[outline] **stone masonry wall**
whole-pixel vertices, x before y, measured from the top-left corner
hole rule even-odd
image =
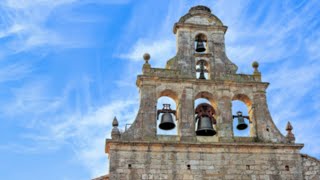
[[[117,180],[159,179],[186,180],[202,180],[224,179],[228,180],[239,179],[273,180],[286,179],[294,180],[303,179],[302,174],[302,159],[296,147],[269,144],[264,146],[263,144],[257,145],[247,144],[241,145],[231,144],[177,144],[173,143],[167,144],[147,144],[137,143],[133,147],[131,143],[125,144],[113,144],[109,150],[110,163],[110,180]]]
[[[320,180],[320,161],[312,157],[303,154],[302,157],[303,172],[304,178],[306,180]]]

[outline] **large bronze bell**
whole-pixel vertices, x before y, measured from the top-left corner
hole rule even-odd
[[[203,41],[197,41],[196,48],[196,52],[203,52],[207,49],[205,49]]]
[[[172,114],[175,115],[176,113],[176,111],[175,110],[171,110],[170,105],[171,104],[163,104],[163,109],[161,109],[157,110],[157,120],[159,116],[162,113],[161,121],[159,125],[159,128],[165,130],[169,130],[174,129],[176,125],[175,126],[174,120],[172,116]]]
[[[216,132],[213,127],[213,124],[210,118],[206,116],[205,116],[198,118],[198,121],[196,134],[200,136],[213,136],[217,133]]]
[[[175,124],[172,116],[171,113],[167,112],[166,112],[162,114],[161,121],[159,125],[159,128],[165,130],[170,130],[175,128]]]
[[[247,116],[243,116],[241,111],[238,111],[237,114],[237,116],[233,116],[233,118],[237,117],[238,118],[238,122],[237,129],[239,130],[243,130],[247,128],[248,126],[245,122],[244,118],[248,118],[249,120],[249,117]]]

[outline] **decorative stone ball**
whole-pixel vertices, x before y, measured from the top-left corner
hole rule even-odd
[[[150,54],[149,53],[145,53],[143,56],[143,57],[145,61],[149,61],[150,59]]]
[[[253,69],[254,68],[258,68],[259,67],[259,63],[256,61],[255,60],[252,64]]]

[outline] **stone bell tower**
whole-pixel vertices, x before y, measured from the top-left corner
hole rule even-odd
[[[130,180],[147,179],[170,179],[174,180],[185,179],[280,179],[319,179],[319,161],[306,155],[301,155],[300,150],[304,144],[296,144],[290,122],[286,128],[288,132],[287,136],[282,135],[275,125],[270,115],[266,100],[266,90],[269,84],[261,81],[261,74],[258,69],[259,63],[253,62],[253,74],[236,74],[237,66],[228,59],[225,50],[225,42],[224,38],[227,28],[211,11],[207,6],[195,6],[174,25],[173,32],[176,36],[177,46],[177,54],[168,61],[165,68],[154,68],[149,64],[150,54],[143,55],[145,62],[142,69],[142,74],[138,75],[136,83],[140,91],[140,107],[136,118],[130,127],[120,134],[117,118],[113,122],[112,139],[106,139],[105,151],[109,156],[109,178],[113,180],[126,179]],[[164,96],[172,98],[176,104],[175,110],[165,104],[163,109],[156,108],[157,100]],[[247,106],[248,112],[232,114],[232,100],[240,100]],[[238,129],[250,128],[250,133],[249,137],[239,137],[234,135],[233,120],[238,120]],[[161,120],[159,128],[167,130],[177,126],[177,135],[157,135],[157,116]],[[203,103],[195,107],[195,101],[200,98],[206,99],[209,103]]]

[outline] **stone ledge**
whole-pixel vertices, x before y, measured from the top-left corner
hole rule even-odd
[[[185,77],[181,75],[172,75],[156,76],[152,74],[145,74],[143,75],[138,75],[137,79],[136,84],[139,87],[142,82],[142,81],[146,81],[150,80],[153,82],[157,80],[161,81],[162,82],[171,82],[175,83],[180,82],[196,84],[215,84],[213,85],[221,84],[226,85],[237,84],[246,85],[244,84],[259,85],[263,85],[266,87],[270,84],[267,82],[263,82],[258,78],[253,75],[240,75],[242,74],[227,75],[226,77],[222,78],[211,79],[201,80],[195,78]]]
[[[302,149],[304,146],[304,144],[294,144],[272,143],[229,143],[205,142],[207,143],[201,142],[162,142],[156,141],[158,142],[146,141],[119,141],[110,139],[106,139],[105,150],[106,153],[108,153],[110,149],[110,145],[112,144],[121,145],[128,145],[133,147],[140,146],[150,146],[154,145],[165,146],[169,145],[172,147],[194,147],[199,148],[197,147],[206,148],[247,148],[245,149],[256,148],[275,149],[279,149],[288,148],[298,150]]]

